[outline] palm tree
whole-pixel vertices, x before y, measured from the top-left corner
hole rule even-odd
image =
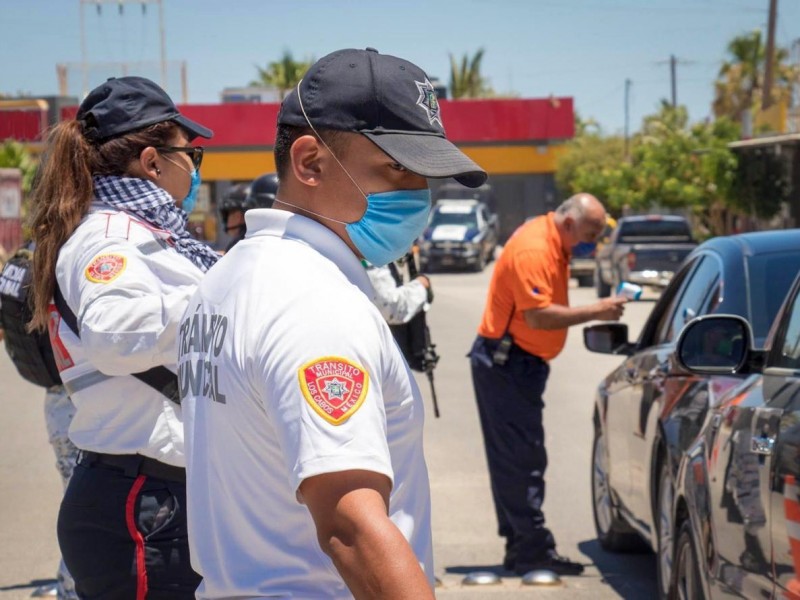
[[[451,70],[450,79],[450,94],[453,99],[474,98],[480,98],[494,96],[493,91],[480,72],[484,49],[480,47],[470,59],[466,53],[462,57],[460,63],[450,53]]]
[[[283,53],[282,57],[278,61],[270,62],[265,69],[260,67],[256,66],[258,73],[258,79],[253,81],[250,85],[255,86],[263,86],[272,87],[278,90],[281,100],[297,85],[313,62],[313,59],[305,61],[296,61],[293,56],[291,51],[287,49]]]
[[[753,32],[735,37],[728,45],[729,60],[722,63],[715,85],[715,98],[713,102],[713,110],[716,117],[727,116],[738,122],[742,121],[743,114],[747,111],[760,108],[766,59],[766,49],[760,29]],[[772,97],[775,102],[788,101],[791,97],[791,87],[797,75],[796,69],[786,63],[788,52],[782,48],[776,48],[774,59],[774,85],[772,89]]]

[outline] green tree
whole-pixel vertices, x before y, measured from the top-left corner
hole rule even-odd
[[[600,198],[613,214],[620,214],[624,206],[638,203],[638,199],[632,194],[632,173],[624,158],[624,140],[619,136],[604,136],[599,129],[586,127],[583,121],[577,131],[576,137],[568,143],[565,152],[558,157],[556,171],[556,183],[563,195],[567,196],[580,192],[590,193]]]
[[[659,112],[645,119],[639,145],[634,153],[633,162],[637,172],[639,192],[646,198],[645,205],[656,204],[663,207],[689,209],[695,217],[695,225],[708,234],[715,235],[729,232],[729,221],[726,217],[732,205],[731,198],[737,165],[737,158],[727,145],[738,138],[738,128],[731,120],[723,118],[711,123],[689,124],[685,107],[673,108],[665,103]]]
[[[0,144],[0,168],[18,168],[22,173],[22,179],[23,193],[29,193],[38,164],[24,144],[10,139],[9,139]]]
[[[295,60],[291,51],[287,49],[278,61],[268,63],[267,67],[263,68],[256,66],[258,73],[258,78],[249,84],[253,86],[262,86],[273,87],[278,90],[281,99],[298,84],[309,68],[314,61],[312,59],[305,61],[299,61]]]
[[[494,96],[494,92],[481,73],[481,63],[485,50],[480,47],[471,58],[467,54],[463,55],[459,61],[450,53],[450,61],[451,65],[450,76],[450,94],[452,99],[477,98],[482,98]]]
[[[579,135],[568,144],[566,152],[559,158],[556,175],[557,182],[564,193],[589,192],[599,197],[614,215],[629,209],[635,212],[644,211],[654,206],[675,209],[689,209],[696,217],[696,221],[705,231],[717,234],[725,232],[726,210],[737,205],[731,199],[736,178],[737,158],[726,145],[737,138],[737,126],[728,119],[720,119],[712,123],[690,125],[685,107],[674,108],[664,103],[658,113],[645,118],[641,131],[630,140],[630,160],[624,160],[624,139],[618,136],[604,136],[599,130],[579,129]]]
[[[716,117],[726,116],[741,124],[744,112],[761,108],[762,94],[766,61],[766,47],[760,29],[735,37],[728,45],[727,50],[729,57],[722,65],[715,83],[715,96],[712,107]],[[771,93],[772,100],[776,102],[787,101],[791,98],[792,86],[797,77],[797,69],[787,63],[788,53],[785,48],[776,48],[773,63],[774,82]]]

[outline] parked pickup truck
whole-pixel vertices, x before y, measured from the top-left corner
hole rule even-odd
[[[648,215],[624,217],[620,220],[608,243],[597,249],[596,257],[595,285],[598,297],[607,297],[623,281],[649,286],[665,287],[668,283],[684,259],[697,245],[692,236],[689,224],[684,217],[676,216]]]

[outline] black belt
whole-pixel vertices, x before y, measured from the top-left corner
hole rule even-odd
[[[528,352],[513,342],[509,352],[509,356],[522,356],[547,365],[547,361],[538,356]],[[488,351],[490,355],[498,346],[500,339],[490,338],[478,335],[484,346]]]
[[[126,476],[133,477],[142,475],[170,481],[181,482],[186,482],[186,472],[184,468],[172,466],[154,459],[137,454],[116,455],[112,454],[97,453],[89,451],[81,450],[77,463],[84,466],[99,466],[124,472]]]

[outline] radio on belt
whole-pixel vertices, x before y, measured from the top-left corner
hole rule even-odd
[[[642,286],[627,282],[620,282],[617,288],[616,293],[617,296],[621,296],[633,301],[639,300],[642,294],[643,290]]]

